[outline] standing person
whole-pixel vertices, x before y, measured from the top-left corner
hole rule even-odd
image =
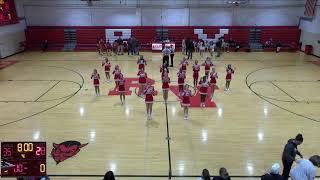
[[[123,51],[124,47],[123,39],[119,36],[119,38],[117,40],[118,46],[118,50],[117,48],[118,55],[123,55]]]
[[[105,44],[106,53],[107,57],[109,54],[111,57],[112,53],[112,46],[109,40],[109,38]]]
[[[199,48],[200,56],[204,56],[203,55],[205,51],[205,47],[204,42],[205,41],[201,40],[198,42],[200,43]]]
[[[98,72],[97,73],[97,69],[94,69],[94,70],[91,76],[91,79],[93,79],[93,84],[95,88],[95,90],[96,96],[100,96],[100,91],[99,87],[100,83],[99,79],[100,81],[100,76]]]
[[[283,178],[280,174],[279,176],[280,169],[280,165],[278,163],[274,163],[276,164],[273,164],[269,173],[264,174],[261,178],[261,180],[283,180]]]
[[[183,89],[185,81],[186,75],[184,71],[182,69],[181,67],[177,74],[178,78],[179,92],[180,94],[183,90]]]
[[[231,64],[228,64],[227,68],[226,69],[227,74],[226,77],[226,84],[225,91],[229,90],[230,85],[232,78],[232,74],[234,74],[234,71],[235,67],[234,70],[231,66]]]
[[[180,63],[180,67],[182,70],[183,71],[186,73],[187,69],[187,67],[189,64],[188,65],[188,60],[184,57]]]
[[[170,67],[173,67],[174,51],[176,50],[172,47],[174,46],[172,44],[170,47],[170,55],[171,63]]]
[[[279,53],[281,49],[282,45],[281,46],[280,40],[276,45],[276,53]]]
[[[181,106],[184,107],[184,118],[185,120],[188,119],[188,109],[190,105],[190,97],[192,96],[191,91],[190,89],[189,91],[189,86],[187,85],[185,85],[183,90],[180,94],[180,96],[182,99]]]
[[[138,70],[143,69],[144,70],[146,65],[147,65],[146,61],[143,56],[144,55],[140,55],[140,56],[137,62],[138,66]]]
[[[205,67],[205,75],[207,78],[208,79],[210,71],[210,69],[213,65],[214,67],[214,65],[210,57],[207,57],[205,61],[205,62],[201,65]]]
[[[152,109],[153,101],[153,97],[155,94],[156,93],[154,87],[148,82],[143,92],[143,95],[145,95],[146,110],[147,112],[147,119],[150,120],[152,119]]]
[[[162,52],[163,52],[163,65],[165,62],[168,66],[169,64],[169,57],[171,53],[170,49],[166,46],[165,47]]]
[[[201,101],[200,103],[200,107],[205,107],[205,102],[207,94],[207,89],[208,91],[209,84],[207,80],[207,76],[203,76],[199,83],[200,85],[200,89],[199,89]]]
[[[212,69],[212,72],[210,74],[210,80],[211,94],[211,99],[213,98],[216,87],[216,80],[218,77],[217,71],[216,73],[214,66]]]
[[[139,86],[139,94],[138,92],[139,96],[142,92],[143,93],[144,88],[147,81],[147,73],[143,70],[145,69],[140,69],[138,73],[137,74],[139,77],[139,81],[138,79],[139,83],[140,88]]]
[[[111,82],[110,79],[110,74],[111,64],[108,59],[109,58],[105,58],[105,61],[102,62],[102,66],[104,66],[105,73],[106,77],[106,82]]]
[[[228,173],[226,168],[223,167],[219,169],[219,176],[212,179],[215,180],[231,180],[230,175],[229,177],[229,173]]]
[[[188,39],[186,43],[188,43],[186,45],[187,51],[188,59],[192,59],[192,54],[195,48],[193,41],[189,38]]]
[[[167,72],[164,72],[162,78],[162,84],[163,96],[165,103],[167,103],[168,97],[168,92],[170,88],[169,89],[170,79]]]
[[[211,180],[210,174],[208,170],[207,169],[203,169],[202,174],[201,178],[200,176],[198,180]]]
[[[130,52],[132,56],[133,54],[133,47],[134,49],[133,44],[133,40],[132,35],[128,40],[127,44],[128,42],[128,55],[130,55]]]
[[[219,39],[216,43],[217,54],[216,57],[220,57],[221,53],[222,45],[222,38],[219,38]]]
[[[200,67],[200,65],[198,65],[198,60],[195,60],[195,64],[193,66],[193,84],[195,88],[197,87],[199,75]]]
[[[119,91],[121,103],[123,105],[125,102],[125,79],[123,75],[124,74],[120,74],[119,83]]]
[[[139,55],[141,46],[141,44],[139,40],[135,39],[136,43],[135,41],[135,54],[138,55]]]
[[[302,134],[297,134],[299,135],[296,135],[295,139],[289,139],[287,143],[284,148],[282,155],[283,171],[282,175],[284,179],[284,180],[288,180],[290,171],[293,163],[297,154],[302,158],[303,158],[302,154],[298,151],[297,147],[303,143],[303,138]]]
[[[186,46],[186,40],[185,37],[182,41],[182,54],[183,54],[187,55]]]
[[[103,49],[104,43],[102,38],[100,38],[98,42],[98,52],[101,56],[103,53]]]
[[[297,163],[297,164],[291,171],[290,175],[292,180],[314,180],[316,176],[317,170],[318,169],[315,169],[320,167],[320,157],[319,155],[315,155],[311,157],[309,158],[311,159],[300,159],[296,161]]]
[[[164,73],[170,74],[169,73],[169,69],[167,64],[165,63],[160,66],[161,79],[164,75]]]
[[[113,70],[115,84],[115,88],[116,92],[118,89],[120,77],[121,73],[122,74],[120,69],[118,65],[116,65],[114,71]]]

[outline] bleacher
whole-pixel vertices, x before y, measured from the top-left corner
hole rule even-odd
[[[194,29],[199,28],[203,28],[203,34],[206,34],[209,39],[214,39],[215,35],[218,34],[220,29],[229,29],[229,33],[224,35],[225,40],[232,39],[241,44],[241,50],[248,50],[248,42],[250,27],[189,27],[167,27],[169,39],[175,42],[177,50],[181,50],[181,43],[183,38],[189,37],[195,40],[198,40],[198,35],[194,33]],[[54,51],[63,49],[64,39],[64,27],[28,27],[26,31],[27,47],[32,50],[39,50],[42,42],[47,39],[49,43],[49,50]],[[117,29],[122,27],[72,27],[76,29],[77,41],[76,51],[95,51],[98,38],[108,38],[106,36],[105,29]],[[282,49],[285,50],[287,45],[291,44],[293,42],[298,44],[300,36],[300,29],[296,26],[292,26],[288,27],[256,27],[261,28],[262,32],[261,43],[265,43],[268,39],[272,38],[274,43],[280,41],[285,47]],[[140,26],[138,27],[123,27],[126,29],[131,29],[133,35],[140,41],[142,50],[151,50],[151,44],[156,38],[156,29],[160,27],[144,27]],[[266,51],[274,50],[274,48],[265,48]]]

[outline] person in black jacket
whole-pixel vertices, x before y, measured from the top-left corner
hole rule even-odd
[[[193,41],[189,38],[186,40],[186,47],[188,58],[188,59],[192,59],[192,54],[195,48],[194,45]]]
[[[231,180],[230,175],[229,177],[229,173],[228,173],[226,168],[222,167],[223,168],[220,168],[219,172],[219,176],[218,177],[214,177],[213,180]]]
[[[103,180],[115,180],[114,173],[111,171],[109,171],[107,172],[106,173],[104,177]]]
[[[283,180],[283,178],[280,174],[279,176],[280,169],[280,165],[278,163],[274,163],[276,164],[273,164],[271,168],[270,173],[268,173],[262,176],[261,179],[262,180]]]
[[[298,154],[302,159],[303,157],[299,151],[298,152],[297,146],[303,143],[303,138],[302,134],[298,134],[295,139],[291,139],[287,141],[289,142],[285,145],[282,156],[283,169],[283,173],[282,174],[284,180],[288,180],[290,171],[293,163],[297,154]]]

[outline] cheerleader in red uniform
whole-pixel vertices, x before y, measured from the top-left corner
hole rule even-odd
[[[140,55],[140,57],[137,62],[138,66],[139,71],[140,70],[143,69],[144,70],[146,65],[147,65],[146,61],[143,57],[143,55]]]
[[[162,77],[162,84],[163,96],[165,103],[167,103],[168,95],[169,87],[170,79],[167,72],[164,72],[163,76]]]
[[[198,65],[198,60],[195,60],[195,64],[193,66],[193,81],[194,87],[197,87],[199,75],[200,67],[200,65]]]
[[[189,87],[190,86],[186,85],[184,86],[184,90],[180,93],[181,99],[182,97],[181,106],[184,107],[184,119],[188,119],[188,109],[190,105],[190,97],[192,96],[191,91],[190,89],[189,91]]]
[[[232,78],[232,74],[234,74],[234,69],[236,68],[232,68],[231,64],[227,64],[229,65],[226,67],[227,76],[226,74],[226,86],[225,91],[229,90],[230,84]]]
[[[188,62],[186,58],[182,58],[184,59],[180,62],[180,64],[182,71],[186,72],[187,70]]]
[[[147,112],[147,119],[150,120],[152,119],[152,109],[153,101],[153,97],[155,94],[155,90],[153,86],[149,83],[148,82],[143,92],[143,95],[145,95],[146,110]]]
[[[107,57],[109,54],[111,57],[112,53],[112,46],[109,40],[109,38],[105,44],[106,53]]]
[[[119,83],[119,93],[122,106],[125,102],[125,77],[124,79],[123,74],[120,74]]]
[[[186,76],[185,72],[181,69],[183,68],[180,68],[179,72],[177,74],[178,78],[179,92],[181,93],[183,90],[184,85]]]
[[[214,66],[211,59],[209,58],[211,57],[207,57],[205,61],[205,62],[201,65],[205,67],[205,75],[207,78],[207,80],[209,75],[210,69],[213,65]]]
[[[99,87],[100,83],[99,78],[100,80],[100,76],[96,69],[94,69],[92,76],[91,74],[91,79],[93,79],[93,82],[95,89],[96,96],[100,96],[100,91]]]
[[[201,100],[200,105],[201,107],[205,107],[205,102],[207,94],[207,89],[208,91],[209,84],[207,80],[207,77],[205,76],[203,76],[199,83],[200,85],[200,91],[199,89]]]
[[[115,89],[118,90],[119,83],[121,72],[121,71],[118,65],[116,65],[114,71],[113,70],[115,85],[116,85]]]
[[[144,70],[143,67],[142,70],[141,68],[137,74],[139,77],[139,86],[140,84],[139,91],[140,93],[137,94],[141,95],[139,94],[143,92],[145,85],[147,81],[147,74]]]
[[[164,63],[160,66],[160,69],[161,77],[163,77],[165,73],[169,74],[169,69],[167,63],[166,62]]]
[[[105,58],[105,61],[102,62],[102,66],[104,66],[105,73],[106,77],[106,81],[108,82],[112,82],[110,80],[110,71],[111,65],[108,59],[109,58]]]
[[[212,69],[212,72],[210,74],[210,80],[211,94],[211,99],[213,98],[215,89],[216,87],[216,80],[218,77],[217,71],[216,73],[214,66]]]

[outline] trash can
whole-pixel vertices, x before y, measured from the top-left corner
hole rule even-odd
[[[305,54],[311,55],[313,50],[313,46],[311,45],[306,45],[305,48]]]

